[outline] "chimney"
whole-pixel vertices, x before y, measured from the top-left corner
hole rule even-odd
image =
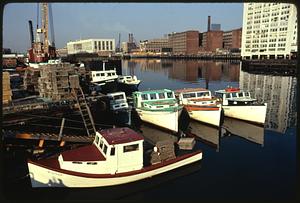
[[[210,23],[211,19],[211,16],[208,16],[208,20],[207,29],[208,33],[210,31],[210,27],[211,21]]]

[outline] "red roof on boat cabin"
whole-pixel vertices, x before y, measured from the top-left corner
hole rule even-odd
[[[110,145],[115,144],[120,144],[132,142],[145,139],[141,136],[141,135],[129,128],[125,128],[115,128],[105,129],[98,132],[105,138],[105,139]]]
[[[97,148],[94,144],[91,144],[86,146],[62,152],[61,154],[63,158],[64,161],[102,161],[107,160]]]
[[[193,92],[206,91],[210,91],[208,89],[202,88],[183,88],[185,89],[181,89],[175,90],[176,93],[180,93]]]

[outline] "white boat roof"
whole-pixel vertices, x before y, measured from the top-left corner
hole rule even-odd
[[[124,95],[126,93],[124,92],[115,92],[111,93],[108,93],[107,96],[111,96],[120,95]]]
[[[185,89],[181,89],[175,90],[176,93],[180,93],[195,92],[206,92],[210,91],[210,90],[203,88],[183,88]]]
[[[233,101],[237,101],[240,102],[238,101],[245,102],[251,101],[255,101],[258,99],[251,98],[247,98],[243,97],[241,98],[229,98],[226,100]]]

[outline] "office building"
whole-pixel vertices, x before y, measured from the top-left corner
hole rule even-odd
[[[115,51],[115,39],[87,39],[85,40],[81,40],[68,42],[67,44],[67,48],[68,54],[85,53],[99,53],[103,52],[107,53],[111,53]]]
[[[243,20],[242,43],[241,55],[245,59],[264,59],[295,58],[297,51],[297,10],[295,5],[284,3],[244,3]]]

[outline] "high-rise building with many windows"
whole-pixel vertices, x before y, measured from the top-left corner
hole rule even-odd
[[[267,59],[292,58],[296,56],[297,50],[297,10],[295,5],[284,3],[244,3],[243,22],[242,45],[241,55],[245,59]]]

